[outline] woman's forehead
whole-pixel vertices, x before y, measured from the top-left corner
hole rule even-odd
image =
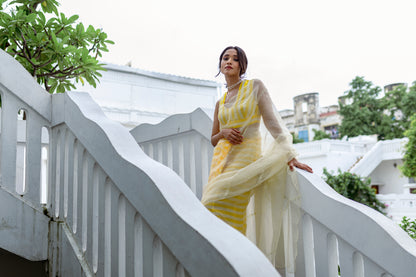
[[[226,55],[232,55],[237,56],[238,54],[236,50],[237,49],[229,49],[223,54]]]

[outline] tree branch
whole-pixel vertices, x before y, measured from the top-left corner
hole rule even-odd
[[[17,55],[25,59],[35,68],[37,68],[37,67],[26,54],[24,50],[14,39],[13,40],[19,48],[20,48],[21,52],[14,51],[16,55]],[[23,57],[22,55],[23,53]],[[19,54],[20,53],[22,54]]]
[[[72,69],[69,68],[67,69],[55,71],[52,71],[48,73],[39,74],[38,77],[53,77],[59,79],[71,78],[79,76],[85,73],[86,72],[85,70],[78,73],[70,73],[77,70],[81,68],[81,66],[77,66],[79,67],[72,67]],[[65,76],[60,76],[60,75],[64,75]]]
[[[61,29],[57,31],[55,35],[58,35],[61,31],[65,29],[64,27],[61,27]]]
[[[52,63],[53,61],[51,58],[50,60],[45,62],[45,63],[38,65],[39,69],[40,68],[44,67]]]
[[[24,33],[21,33],[21,37],[24,43],[23,44],[23,51],[25,51],[26,49],[27,55],[29,58],[29,59],[33,58],[31,56],[31,54],[28,47],[27,42],[23,34]]]

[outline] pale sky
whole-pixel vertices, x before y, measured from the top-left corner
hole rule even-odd
[[[410,0],[291,0],[282,1],[278,0],[145,0],[61,0],[60,10],[67,16],[78,14],[81,22],[104,30],[115,43],[103,57],[102,62],[124,65],[130,61],[135,68],[194,78],[213,80],[223,83],[223,77],[215,78],[218,68],[218,59],[221,52],[226,46],[235,45],[242,47],[248,56],[248,78],[259,78],[264,82],[278,110],[293,109],[293,97],[302,93],[318,92],[320,96],[320,107],[338,103],[336,99],[349,89],[349,84],[355,76],[361,76],[379,86],[400,82],[411,84],[416,78],[416,0]]]

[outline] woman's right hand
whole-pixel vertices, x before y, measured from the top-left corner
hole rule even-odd
[[[227,139],[232,145],[241,144],[243,141],[243,137],[238,129],[233,128],[231,129],[222,129],[221,131],[223,138]]]

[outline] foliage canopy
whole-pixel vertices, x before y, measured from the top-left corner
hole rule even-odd
[[[364,77],[357,77],[350,82],[351,89],[345,94],[344,98],[352,100],[352,103],[344,103],[340,102],[340,108],[339,112],[343,119],[339,130],[342,136],[346,136],[353,137],[363,135],[379,134],[380,128],[385,123],[385,116],[380,111],[382,110],[380,101],[378,99],[381,89],[380,87],[374,86],[372,82],[364,80]]]
[[[405,132],[405,136],[408,137],[409,141],[407,143],[405,147],[405,153],[403,159],[403,164],[400,168],[403,174],[404,175],[408,177],[416,177],[416,114],[412,116],[411,121],[409,129]]]
[[[314,132],[314,136],[313,141],[316,141],[328,138],[329,140],[331,137],[331,136],[325,132],[321,130],[313,129]]]
[[[405,216],[402,219],[401,223],[399,224],[401,228],[409,234],[409,236],[415,240],[416,240],[416,219],[412,221],[411,219]]]
[[[339,129],[341,136],[346,136],[353,137],[361,135],[370,135],[377,134],[379,140],[402,138],[405,130],[409,129],[410,119],[416,109],[416,82],[409,89],[404,85],[398,85],[381,97],[381,88],[366,80],[362,77],[355,77],[350,84],[351,88],[345,94],[340,102],[340,108],[339,113],[343,118],[342,122]]]
[[[293,144],[302,143],[304,142],[304,140],[298,137],[296,134],[292,133]]]
[[[113,44],[112,40],[107,40],[107,34],[100,29],[96,29],[90,25],[86,29],[82,23],[76,23],[78,15],[67,17],[58,11],[59,2],[55,0],[0,0],[0,47],[20,62],[39,83],[43,85],[48,92],[63,92],[75,88],[73,81],[84,83],[84,79],[95,88],[97,79],[102,75],[97,71],[104,71],[103,64],[98,61],[104,51],[108,51],[107,44]]]

